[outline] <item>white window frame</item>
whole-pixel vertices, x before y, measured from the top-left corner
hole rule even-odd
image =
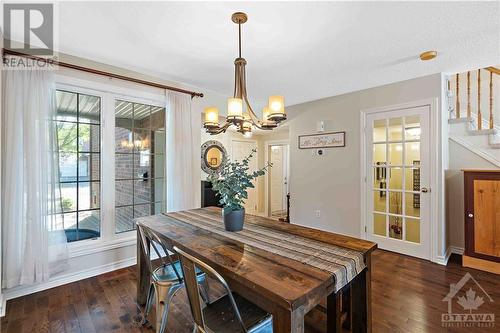
[[[101,132],[100,153],[100,222],[100,237],[68,243],[70,257],[76,257],[136,244],[137,231],[133,230],[116,234],[115,229],[115,159],[114,135],[115,115],[114,108],[116,99],[156,106],[166,107],[166,93],[152,93],[89,80],[85,80],[58,74],[56,78],[56,89],[101,97],[101,115],[100,128]]]

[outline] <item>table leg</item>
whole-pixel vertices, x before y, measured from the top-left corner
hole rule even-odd
[[[282,308],[277,309],[273,314],[273,333],[304,333],[304,316],[305,314],[303,305],[292,312]]]
[[[366,268],[367,266],[366,275],[366,279],[365,283],[366,287],[366,296],[367,318],[367,332],[370,333],[372,332],[372,304],[371,295],[372,297],[371,288],[371,270],[372,272],[371,263],[371,252],[366,255]]]
[[[142,246],[142,240],[139,234],[139,230],[137,230],[137,303],[140,305],[145,305],[150,281],[150,274],[146,260]],[[151,246],[148,243],[147,246]],[[146,241],[149,242],[149,240]]]
[[[367,305],[368,301],[367,292],[366,274],[367,270],[365,269],[363,272],[359,273],[357,277],[351,282],[352,312],[352,333],[365,333],[369,332],[368,327],[368,309]]]
[[[346,318],[342,325],[343,328],[350,331],[351,329],[351,313],[352,301],[350,287],[347,288],[344,288],[346,289],[342,291],[342,313],[346,313]]]
[[[341,326],[341,292],[331,293],[327,298],[327,333],[342,333]]]

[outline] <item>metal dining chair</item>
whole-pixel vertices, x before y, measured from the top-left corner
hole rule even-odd
[[[235,293],[232,293],[227,283],[221,275],[217,273],[214,269],[200,260],[190,255],[174,246],[174,250],[179,256],[192,315],[195,323],[193,333],[269,333],[273,333],[272,322],[272,315],[268,313],[244,298]],[[197,269],[201,269],[209,276],[219,281],[227,293],[222,297],[203,307],[201,303],[198,278],[197,280],[196,275]]]
[[[142,249],[146,258],[147,263],[151,278],[147,298],[142,325],[144,325],[148,322],[147,318],[152,307],[154,298],[156,301],[156,333],[164,333],[167,324],[169,309],[173,298],[178,291],[185,286],[180,261],[173,259],[164,240],[154,232],[138,223],[138,228],[142,244]],[[209,285],[204,272],[196,269],[195,279],[200,286],[200,291],[205,302],[209,303]],[[151,258],[151,247],[159,258],[161,263],[159,266],[155,267]]]

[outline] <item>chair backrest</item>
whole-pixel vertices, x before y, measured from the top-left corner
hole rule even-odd
[[[225,279],[216,271],[211,267],[202,261],[194,257],[174,246],[174,250],[179,256],[184,277],[184,281],[188,297],[193,318],[198,329],[200,329],[205,333],[207,330],[204,322],[198,283],[196,276],[196,266],[203,271],[209,276],[217,280],[221,283],[230,299],[234,313],[241,325],[243,332],[248,332],[244,324],[240,313],[231,291]]]
[[[142,249],[147,260],[148,267],[150,274],[153,274],[154,269],[153,264],[151,258],[151,247],[159,258],[163,266],[171,265],[176,275],[179,282],[182,280],[181,276],[174,264],[174,261],[171,256],[168,250],[169,247],[164,239],[162,238],[156,233],[150,229],[138,223],[137,225],[141,239]],[[161,255],[163,251],[164,255]]]

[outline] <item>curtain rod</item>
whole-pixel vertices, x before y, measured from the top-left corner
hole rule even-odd
[[[202,97],[205,95],[203,93],[195,92],[162,84],[121,75],[99,70],[68,63],[54,60],[53,59],[52,63],[59,66],[94,74],[100,75],[122,80],[136,83],[154,87],[162,89],[169,90],[191,95],[191,97]],[[15,51],[3,48],[3,56],[8,55],[19,56],[39,61],[43,61],[47,62],[47,59],[38,57]]]

